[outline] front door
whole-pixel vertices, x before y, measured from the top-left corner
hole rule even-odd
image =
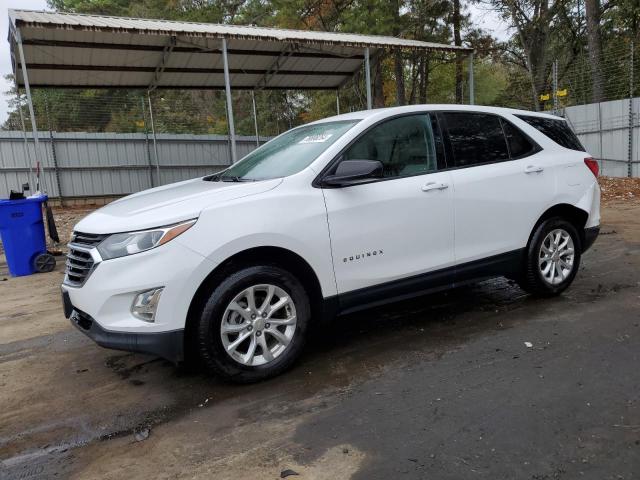
[[[370,292],[386,296],[400,295],[403,289],[416,289],[427,273],[453,266],[454,261],[453,238],[453,191],[449,172],[437,170],[443,161],[443,142],[434,117],[427,113],[402,116],[387,120],[369,129],[344,152],[341,159],[379,160],[384,166],[383,178],[369,183],[341,188],[327,188],[323,190],[326,204],[337,287],[344,308],[343,300],[351,297],[354,303],[363,303],[355,298]],[[375,303],[375,298],[370,298],[364,303]]]

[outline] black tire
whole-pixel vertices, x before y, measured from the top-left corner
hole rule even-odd
[[[276,376],[290,368],[302,353],[305,344],[311,316],[309,296],[299,280],[289,272],[276,266],[263,265],[243,268],[229,275],[214,289],[204,307],[197,326],[197,343],[199,356],[209,371],[227,381],[235,383],[252,383]],[[221,337],[220,330],[227,305],[241,292],[253,285],[269,284],[283,289],[293,301],[297,320],[294,334],[285,350],[272,361],[262,365],[254,366],[243,365],[231,357],[225,349]]]
[[[579,269],[582,249],[581,239],[574,225],[570,222],[560,217],[552,217],[540,223],[535,229],[528,246],[527,249],[523,274],[518,283],[522,289],[536,296],[545,297],[549,297],[558,295],[568,288],[573,281]],[[556,229],[561,229],[568,233],[574,245],[574,253],[572,269],[564,280],[554,285],[545,280],[539,266],[539,257],[541,250],[542,243],[549,233]]]

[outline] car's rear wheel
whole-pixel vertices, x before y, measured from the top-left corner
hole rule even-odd
[[[581,241],[575,226],[571,223],[559,217],[555,217],[546,220],[537,226],[528,247],[525,267],[520,284],[523,289],[533,294],[541,296],[551,296],[561,294],[573,281],[579,268],[581,256]]]
[[[198,342],[200,357],[211,371],[224,379],[240,383],[254,382],[278,375],[292,365],[299,356],[305,343],[310,316],[309,298],[303,286],[290,272],[275,266],[264,265],[243,268],[230,275],[214,289],[202,312],[198,327]]]

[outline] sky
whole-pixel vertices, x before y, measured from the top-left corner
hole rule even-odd
[[[9,83],[5,81],[4,76],[12,72],[8,38],[8,9],[12,8],[19,9],[44,10],[47,9],[46,0],[0,0],[0,124],[3,124],[8,114],[8,96],[3,93],[7,91],[12,87]],[[490,31],[496,37],[501,40],[507,39],[509,31],[503,21],[493,12],[487,10],[480,6],[471,4],[468,8],[472,18],[472,22]]]

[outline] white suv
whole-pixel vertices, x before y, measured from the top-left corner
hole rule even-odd
[[[177,362],[194,353],[216,374],[234,381],[249,382],[277,375],[297,359],[314,324],[341,314],[490,277],[506,276],[517,280],[524,290],[537,295],[557,295],[570,285],[578,271],[581,255],[592,245],[599,231],[598,164],[588,156],[564,120],[550,115],[499,108],[440,105],[423,105],[365,111],[333,117],[289,130],[218,174],[147,190],[116,201],[84,218],[76,227],[69,249],[66,275],[62,289],[66,316],[98,344],[110,348],[155,354]]]

